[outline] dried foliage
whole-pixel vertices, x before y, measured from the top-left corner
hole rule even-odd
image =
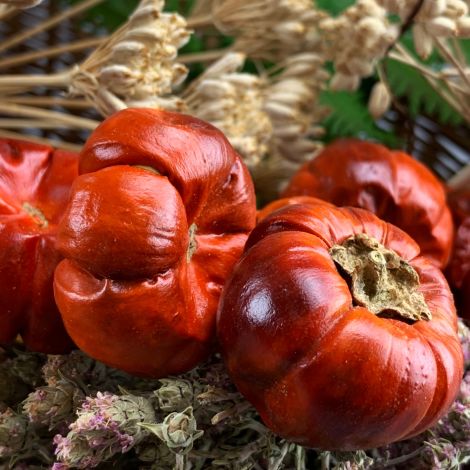
[[[22,104],[23,95],[39,86],[63,89],[85,106],[95,107],[105,116],[126,106],[148,106],[193,113],[221,128],[244,158],[255,178],[259,191],[273,195],[285,179],[321,146],[322,124],[327,113],[319,98],[323,92],[355,91],[360,87],[362,79],[373,76],[378,78],[369,95],[369,109],[373,119],[378,119],[389,109],[395,98],[393,92],[395,82],[389,83],[388,68],[391,60],[415,71],[444,102],[470,124],[470,81],[465,53],[459,38],[470,37],[468,6],[463,0],[419,0],[412,2],[397,0],[358,0],[335,16],[310,0],[258,0],[254,1],[207,0],[195,2],[193,13],[187,20],[177,13],[163,12],[164,0],[142,0],[127,22],[109,37],[104,39],[85,61],[62,73],[42,76],[0,76],[0,102],[3,113],[24,117],[24,127],[20,119],[0,120],[0,127],[15,128],[26,127],[26,122],[47,128],[52,122],[63,127],[93,129],[98,122]],[[230,35],[234,41],[229,48],[179,56],[178,52],[192,36],[207,27],[217,29],[221,35]],[[197,80],[188,80],[185,62],[214,61]],[[412,30],[414,51],[401,39],[406,30]],[[438,69],[426,63],[431,54],[438,57],[442,65]],[[251,72],[245,72],[247,59]]]
[[[253,407],[239,394],[230,381],[218,356],[186,374],[156,381],[135,378],[97,362],[77,351],[65,356],[47,356],[10,350],[2,352],[3,361],[0,365],[0,382],[4,384],[15,380],[14,393],[2,395],[0,405],[0,465],[6,469],[52,469],[57,470],[94,468],[108,463],[115,468],[134,468],[153,470],[217,469],[250,470],[303,470],[316,468],[341,470],[392,469],[456,469],[470,461],[470,371],[465,375],[459,396],[447,416],[431,429],[414,438],[374,450],[342,453],[316,452],[287,442],[273,435],[262,423]],[[470,362],[470,331],[461,321],[459,330],[467,367]]]

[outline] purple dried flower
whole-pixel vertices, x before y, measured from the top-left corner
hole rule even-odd
[[[119,433],[118,440],[119,440],[119,444],[121,447],[122,454],[126,452],[134,445],[135,441],[135,440],[133,436],[126,434]]]
[[[154,410],[149,400],[144,398],[131,395],[116,396],[109,393],[98,392],[95,398],[87,397],[78,411],[77,418],[69,427],[69,432],[66,437],[58,435],[53,439],[56,446],[56,455],[59,462],[77,468],[93,468],[117,454],[126,452],[148,435],[148,431],[140,427],[139,423],[146,421],[155,422]]]
[[[421,456],[423,460],[423,463],[428,464],[430,469],[435,470],[447,469],[451,470],[452,469],[459,470],[464,462],[463,457],[457,446],[453,445],[453,443],[443,438],[434,438],[426,442]]]
[[[53,443],[56,447],[55,451],[55,455],[59,455],[62,457],[61,458],[65,459],[69,458],[71,450],[71,440],[59,434],[56,434],[53,439]]]
[[[61,380],[53,386],[48,386],[40,387],[26,398],[23,403],[23,409],[30,421],[37,425],[47,426],[50,430],[60,428],[64,423],[69,424],[74,418],[75,409],[84,400],[84,393],[71,382],[66,380]]]
[[[69,470],[70,468],[69,466],[63,463],[57,462],[55,463],[54,463],[51,469],[52,470]]]

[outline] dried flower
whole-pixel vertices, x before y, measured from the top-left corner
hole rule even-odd
[[[345,74],[338,72],[336,72],[331,80],[330,85],[330,89],[334,91],[354,91],[358,89],[360,84],[360,77],[357,75],[353,75]]]
[[[329,74],[325,71],[322,57],[313,53],[301,53],[293,56],[279,65],[280,73],[272,73],[269,85],[265,91],[265,98],[264,109],[270,118],[273,128],[273,137],[270,147],[270,152],[274,154],[278,153],[287,160],[300,164],[311,158],[321,146],[319,142],[310,139],[320,137],[324,131],[317,125],[325,116],[326,110],[318,105],[318,99],[325,82],[329,78]]]
[[[83,391],[73,382],[63,379],[51,386],[45,386],[37,388],[34,392],[30,393],[23,403],[23,409],[29,420],[34,424],[48,427],[49,430],[56,429],[60,426],[65,428],[74,418],[75,410],[85,398]]]
[[[154,423],[142,423],[141,426],[156,435],[160,440],[164,442],[169,449],[178,454],[186,454],[192,449],[195,440],[201,437],[204,432],[197,429],[197,424],[194,416],[192,407],[189,407],[181,412],[173,412],[166,416],[162,423],[152,424]]]
[[[100,362],[96,361],[92,359],[81,351],[72,351],[70,354],[61,356],[59,355],[49,355],[46,362],[42,368],[42,373],[45,381],[49,386],[54,387],[66,380],[72,382],[86,390],[100,390],[117,391],[119,386],[126,386],[131,383],[135,385],[136,379],[124,372],[109,367]]]
[[[141,441],[149,432],[138,424],[145,422],[155,422],[154,410],[149,400],[145,398],[132,395],[124,395],[120,396],[98,392],[95,398],[87,397],[77,413],[78,417],[69,427],[69,433],[65,437],[59,434],[55,436],[54,441],[56,448],[55,452],[58,462],[77,468],[91,468],[119,453],[125,453]]]
[[[419,56],[425,61],[431,54],[433,49],[433,41],[432,37],[425,29],[421,24],[415,24],[413,27],[413,38],[415,49]]]
[[[279,189],[278,177],[273,175],[269,170],[274,167],[281,171],[284,180],[317,151],[320,145],[318,141],[312,140],[322,135],[323,129],[316,124],[325,116],[326,110],[315,104],[328,74],[323,67],[323,60],[318,54],[312,53],[297,54],[284,61],[263,77],[238,72],[244,61],[244,56],[231,52],[208,68],[196,81],[191,84],[183,95],[190,111],[197,116],[210,122],[223,131],[231,143],[242,156],[253,176],[256,184],[264,178],[258,186],[259,191],[267,188],[275,194]],[[280,163],[277,167],[272,162]]]
[[[21,451],[24,445],[24,444],[28,430],[28,425],[26,417],[16,413],[12,410],[8,408],[0,414],[0,458],[2,459],[13,456]]]
[[[237,53],[229,53],[207,69],[196,81],[191,84],[183,96],[191,112],[200,118],[208,121],[223,131],[231,143],[242,156],[249,168],[256,166],[261,159],[267,154],[269,141],[272,135],[272,125],[268,115],[263,110],[264,99],[263,94],[263,79],[255,75],[237,72],[243,65],[245,59],[244,55]]]
[[[460,37],[465,38],[469,38],[470,36],[470,17],[462,17],[464,18],[460,18],[457,22],[457,35]]]
[[[462,468],[462,464],[466,463],[469,459],[463,456],[460,450],[454,446],[452,442],[442,438],[431,439],[425,443],[425,446],[421,454],[422,464],[428,468],[434,470],[448,469],[449,470],[459,470]]]
[[[387,86],[382,82],[380,81],[375,84],[373,88],[370,96],[368,105],[370,114],[376,119],[380,118],[389,108],[391,104],[392,100],[391,94]]]
[[[229,0],[220,0],[215,2],[212,12],[214,23],[222,32],[236,37],[234,48],[247,54],[252,57],[274,60],[281,60],[295,53],[317,49],[320,44],[320,40],[318,32],[318,22],[328,15],[316,8],[310,0],[261,0],[251,1]]]
[[[437,17],[425,23],[425,28],[428,33],[435,36],[442,37],[450,37],[456,34],[457,30],[457,26],[456,21],[452,19],[447,17],[441,16],[443,17]]]
[[[156,395],[158,401],[159,409],[165,412],[172,411],[181,411],[191,405],[194,397],[192,385],[190,381],[181,379],[160,379],[162,386],[153,393]]]
[[[161,12],[165,3],[161,0],[142,0],[127,22],[73,72],[70,92],[74,95],[84,95],[94,99],[99,110],[105,115],[122,108],[127,101],[133,101],[134,105],[171,94],[174,88],[181,84],[187,76],[187,70],[185,66],[176,62],[177,51],[189,40],[190,34],[186,27],[186,20],[176,13]]]
[[[355,4],[348,8],[337,18],[327,18],[320,22],[319,26],[325,43],[325,54],[327,58],[333,61],[337,73],[341,74],[334,79],[333,84],[338,89],[353,89],[354,84],[358,81],[358,77],[365,77],[371,75],[378,60],[383,58],[389,47],[396,39],[398,35],[398,28],[390,22],[387,15],[387,11],[374,0],[358,0]],[[351,76],[350,81],[346,80],[345,76]]]

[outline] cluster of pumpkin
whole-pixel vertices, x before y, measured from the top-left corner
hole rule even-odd
[[[91,356],[110,365],[142,376],[161,377],[189,370],[219,347],[234,383],[259,412],[265,423],[281,436],[307,446],[342,450],[374,447],[418,434],[438,420],[453,402],[461,382],[463,362],[453,298],[441,270],[447,265],[452,250],[453,224],[444,189],[428,169],[405,154],[368,142],[342,141],[332,144],[318,157],[303,167],[288,185],[283,198],[256,213],[254,188],[245,166],[220,131],[193,117],[147,109],[126,109],[105,120],[91,136],[79,156],[28,142],[0,141],[0,343],[12,342],[19,333],[29,349],[50,353],[65,353],[75,344]],[[457,220],[461,224],[449,273],[452,280],[468,298],[470,286],[469,199],[455,197]]]

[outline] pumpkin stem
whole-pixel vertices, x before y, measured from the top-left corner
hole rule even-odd
[[[419,276],[413,267],[396,253],[386,248],[373,238],[363,234],[359,234],[347,239],[341,244],[333,246],[330,250],[330,254],[335,262],[348,277],[351,292],[356,305],[364,306],[373,313],[379,316],[392,317],[407,321],[431,320],[432,316],[422,293],[418,291],[419,285]]]
[[[197,226],[194,222],[189,228],[189,243],[187,253],[187,262],[189,263],[193,255],[197,248],[197,242],[196,238]]]
[[[160,174],[157,170],[150,166],[144,165],[133,165],[137,168],[139,168],[150,172],[155,174],[160,175]]]
[[[22,206],[23,211],[25,212],[34,219],[34,220],[40,227],[45,228],[48,226],[48,221],[47,219],[41,210],[34,206],[33,206],[27,202],[24,202]]]

